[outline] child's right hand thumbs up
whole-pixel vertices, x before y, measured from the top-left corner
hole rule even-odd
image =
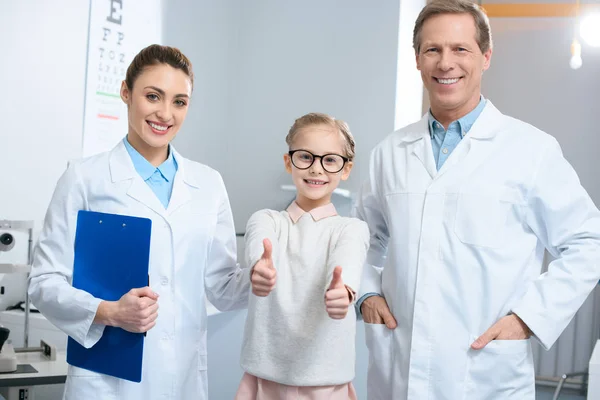
[[[350,294],[348,289],[344,283],[342,277],[342,266],[335,266],[333,273],[332,280],[325,295],[325,300],[326,310],[330,317],[334,319],[344,319],[347,313],[350,303]]]
[[[251,275],[252,291],[254,295],[261,297],[266,297],[273,290],[275,286],[277,273],[272,260],[272,245],[268,238],[263,240],[264,251],[262,257],[253,267]]]

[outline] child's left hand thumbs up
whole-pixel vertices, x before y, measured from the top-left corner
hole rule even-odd
[[[334,270],[332,280],[325,295],[325,300],[326,310],[330,317],[334,319],[342,319],[346,316],[350,302],[350,297],[349,292],[342,279],[342,269],[340,266],[336,266]]]

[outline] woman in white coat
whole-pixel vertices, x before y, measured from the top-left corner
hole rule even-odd
[[[83,346],[90,348],[101,338],[105,326],[119,327],[131,332],[146,332],[141,384],[69,366],[64,398],[69,400],[166,399],[207,399],[207,360],[206,343],[207,321],[205,296],[220,310],[245,307],[249,292],[249,276],[236,265],[235,233],[228,197],[220,174],[204,165],[182,158],[170,144],[186,118],[192,92],[193,78],[191,63],[178,49],[154,44],[141,51],[130,64],[120,94],[128,109],[128,134],[113,150],[71,164],[58,182],[35,253],[29,286],[32,302],[50,321]],[[76,219],[79,209],[149,218],[152,222],[149,271],[150,287],[134,288],[117,302],[105,301],[71,286]]]

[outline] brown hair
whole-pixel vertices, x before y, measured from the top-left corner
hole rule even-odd
[[[127,70],[125,81],[128,88],[132,91],[135,81],[145,68],[159,64],[166,64],[176,69],[182,70],[189,78],[193,88],[193,79],[194,79],[191,62],[179,49],[172,47],[154,44],[141,50],[134,58]]]
[[[413,33],[413,47],[417,55],[420,51],[420,35],[424,24],[426,20],[434,16],[444,14],[468,14],[472,16],[474,20],[476,28],[476,40],[482,53],[493,47],[491,29],[489,20],[483,9],[476,4],[468,0],[431,0],[421,11],[416,21]]]
[[[339,130],[345,141],[345,155],[351,162],[355,155],[355,141],[353,136],[347,123],[323,113],[309,113],[295,120],[286,137],[286,143],[291,147],[294,139],[299,130],[308,126],[317,125],[328,125]]]

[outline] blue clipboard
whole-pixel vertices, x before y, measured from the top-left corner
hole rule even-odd
[[[87,211],[79,211],[78,214],[74,249],[73,286],[106,301],[116,301],[133,288],[148,286],[148,276],[151,230],[151,219]],[[100,373],[136,382],[141,382],[144,339],[144,334],[128,332],[120,328],[106,326],[100,340],[93,347],[86,349],[69,336],[67,346],[67,364]]]

